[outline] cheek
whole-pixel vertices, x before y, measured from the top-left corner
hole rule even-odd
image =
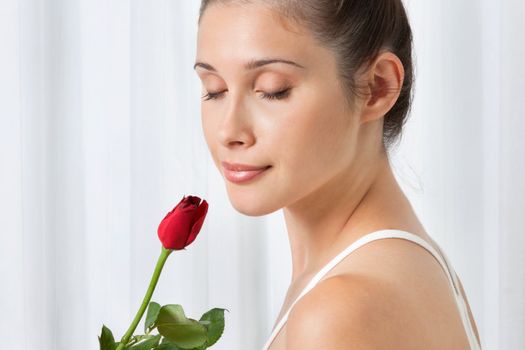
[[[338,102],[335,102],[335,106],[328,103],[320,103],[304,105],[294,109],[294,113],[286,118],[274,142],[280,145],[279,149],[281,153],[277,159],[283,162],[285,169],[292,172],[297,176],[310,178],[314,176],[328,177],[331,169],[335,171],[345,163],[346,155],[350,146],[351,130],[350,122],[339,108]]]

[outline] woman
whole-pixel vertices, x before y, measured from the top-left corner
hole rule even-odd
[[[476,325],[460,282],[437,245],[426,232],[396,181],[389,163],[388,152],[399,136],[410,106],[412,82],[412,34],[401,0],[294,0],[282,1],[203,0],[201,4],[195,69],[203,84],[202,123],[206,141],[214,162],[224,177],[229,198],[236,210],[246,215],[261,216],[283,208],[292,254],[292,279],[283,305],[265,349],[477,349],[479,341]]]

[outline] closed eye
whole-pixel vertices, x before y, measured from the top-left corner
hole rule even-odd
[[[263,98],[271,100],[273,99],[277,99],[279,100],[287,98],[291,89],[289,88],[287,88],[285,89],[275,93],[262,93]]]
[[[286,88],[286,89],[273,93],[262,93],[262,98],[272,100],[276,99],[279,100],[287,98],[289,95],[291,88]],[[215,92],[217,93],[209,92],[202,96],[204,100],[205,101],[218,99],[224,92],[225,91],[221,92]]]

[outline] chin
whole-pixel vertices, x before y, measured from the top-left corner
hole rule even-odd
[[[240,193],[231,193],[228,191],[229,200],[236,211],[247,216],[251,216],[256,217],[270,214],[282,208],[273,204],[276,203],[271,203],[265,200],[264,196],[247,195],[247,193],[242,194]]]

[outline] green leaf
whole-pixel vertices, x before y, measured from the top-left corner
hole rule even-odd
[[[165,338],[165,342],[162,343],[153,350],[182,350],[174,344],[170,342]]]
[[[191,349],[203,345],[207,340],[207,331],[206,327],[197,321],[192,319],[188,319],[185,315],[181,305],[176,304],[162,305],[154,325],[162,336],[168,339],[170,342],[183,349]]]
[[[152,338],[147,339],[136,344],[129,348],[129,350],[150,350],[158,345],[161,339],[161,334],[150,337]]]
[[[152,301],[149,304],[145,321],[144,330],[148,334],[150,327],[151,329],[156,320],[160,309],[162,307],[157,303]]]
[[[182,323],[189,323],[189,319],[187,318],[181,305],[177,304],[169,304],[161,307],[159,311],[159,316],[158,314],[156,325],[161,316],[164,320],[167,316],[170,320]]]
[[[115,342],[114,337],[110,329],[104,325],[103,326],[101,332],[101,336],[98,337],[100,346],[100,350],[114,350],[117,346]]]
[[[210,323],[207,325],[205,325],[207,329],[207,340],[206,344],[208,348],[209,347],[216,343],[223,333],[225,325],[224,314],[224,310],[228,310],[221,308],[213,308],[207,312],[202,315],[200,319],[201,324]]]

